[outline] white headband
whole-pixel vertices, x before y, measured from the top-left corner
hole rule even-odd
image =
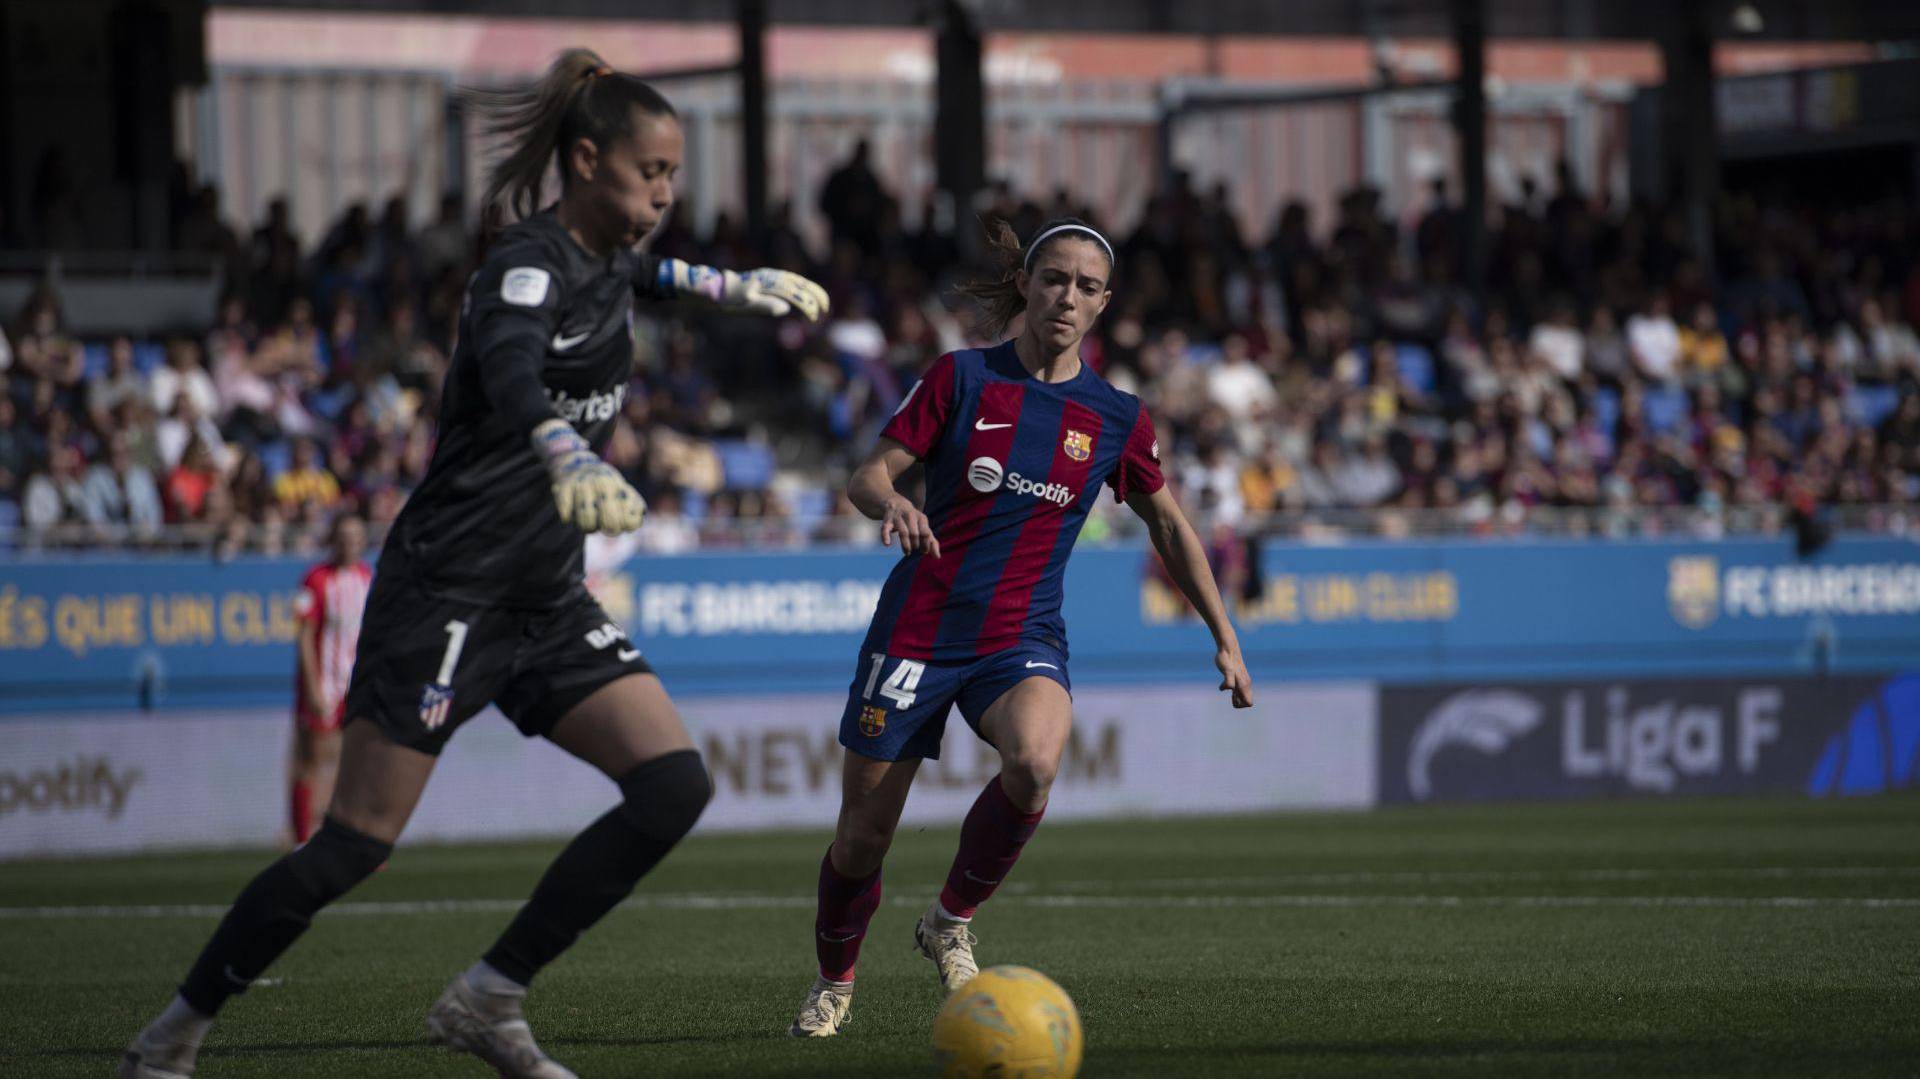
[[[1105,251],[1111,264],[1117,264],[1117,260],[1109,243],[1099,232],[1089,226],[1075,223],[1068,223],[1055,226],[1044,231],[1033,239],[1028,246],[1023,261],[1023,269],[1030,269],[1032,258],[1045,241],[1059,233],[1069,231],[1081,231],[1092,237]]]

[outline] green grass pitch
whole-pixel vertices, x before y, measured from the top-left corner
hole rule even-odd
[[[982,964],[1022,962],[1054,975],[1077,999],[1087,1028],[1086,1076],[1909,1076],[1920,1074],[1920,797],[1899,796],[1834,803],[1750,800],[1458,808],[1045,826],[977,924]],[[930,1073],[929,1025],[939,1001],[931,965],[909,951],[912,920],[939,885],[958,824],[903,831],[888,867],[887,900],[866,943],[852,1023],[841,1038],[801,1043],[783,1034],[812,976],[812,881],[826,837],[818,832],[695,838],[534,986],[529,1015],[545,1047],[586,1076],[916,1076]],[[487,946],[560,843],[403,848],[390,867],[325,915],[262,984],[229,1006],[200,1061],[204,1077],[480,1076],[480,1065],[425,1043],[421,1016],[447,979]],[[0,1076],[108,1076],[126,1039],[161,1004],[230,899],[267,856],[254,852],[4,864],[0,881]]]

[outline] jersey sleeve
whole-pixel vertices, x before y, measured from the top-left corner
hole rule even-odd
[[[669,298],[671,293],[660,276],[665,272],[664,259],[646,252],[635,252],[633,268],[633,291],[637,299],[650,300]]]
[[[946,429],[952,415],[957,394],[957,371],[952,355],[948,354],[938,359],[909,391],[881,433],[882,437],[899,442],[920,459],[926,458]]]
[[[1134,494],[1153,494],[1162,488],[1165,483],[1160,464],[1158,439],[1154,424],[1143,403],[1139,408],[1135,424],[1124,447],[1119,461],[1107,480],[1114,492],[1116,501],[1123,502]]]
[[[512,428],[525,436],[541,423],[557,416],[540,375],[550,338],[557,328],[562,301],[562,276],[557,261],[537,243],[516,238],[499,244],[476,274],[469,286],[470,318],[481,386],[490,405]]]
[[[306,574],[294,599],[294,612],[297,619],[303,623],[318,624],[324,616],[323,603],[323,593],[319,579],[320,571],[317,567]]]

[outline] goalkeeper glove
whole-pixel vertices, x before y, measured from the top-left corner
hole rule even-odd
[[[586,533],[601,532],[614,536],[640,528],[646,509],[645,501],[620,473],[595,454],[587,442],[564,420],[556,417],[535,427],[531,438],[548,471],[559,517]]]
[[[824,289],[813,281],[785,270],[766,268],[754,270],[743,274],[669,258],[661,260],[658,272],[658,283],[667,298],[684,295],[704,297],[717,306],[776,317],[796,313],[809,321],[817,321],[829,311],[830,301]]]

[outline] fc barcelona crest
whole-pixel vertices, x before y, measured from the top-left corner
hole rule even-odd
[[[886,711],[883,706],[863,706],[858,722],[859,730],[863,736],[871,738],[879,737],[884,731],[886,724]]]
[[[1690,629],[1703,629],[1715,620],[1719,605],[1719,578],[1717,560],[1714,556],[1675,557],[1669,561],[1668,599],[1671,613],[1677,622]]]
[[[1076,461],[1087,461],[1091,455],[1093,440],[1091,435],[1085,432],[1069,429],[1064,440],[1063,448],[1068,457]]]

